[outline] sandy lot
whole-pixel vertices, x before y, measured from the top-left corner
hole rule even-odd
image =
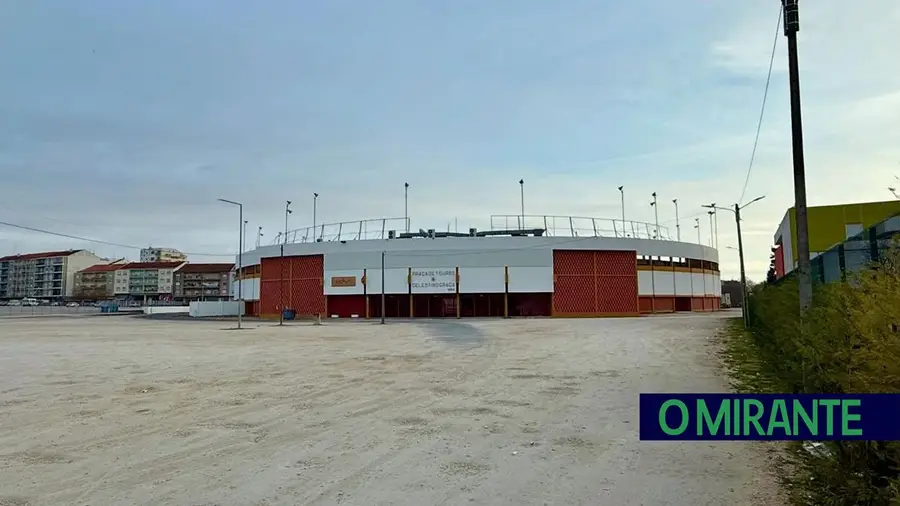
[[[224,330],[229,323],[154,321],[134,317],[0,318],[0,505],[282,505],[313,504],[374,505],[500,504],[705,505],[777,504],[775,480],[766,473],[770,456],[758,445],[742,443],[643,443],[638,440],[638,392],[725,391],[714,335],[725,321],[718,315],[682,315],[668,317],[590,320],[461,320],[373,324],[361,322],[278,325],[254,322],[243,332]]]

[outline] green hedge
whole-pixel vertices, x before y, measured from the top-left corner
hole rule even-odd
[[[786,393],[900,393],[900,278],[900,255],[895,247],[879,263],[853,275],[843,282],[817,286],[808,318],[800,319],[797,281],[792,279],[776,285],[761,285],[754,288],[748,302],[752,339],[769,373]],[[799,494],[794,494],[797,503],[829,505],[900,505],[900,442],[829,442],[830,456],[805,456],[799,463],[792,481]]]

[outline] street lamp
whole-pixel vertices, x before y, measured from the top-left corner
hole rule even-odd
[[[239,306],[238,311],[237,329],[242,329],[242,316],[244,309],[243,305],[241,272],[242,268],[243,238],[243,226],[244,224],[242,208],[243,207],[241,203],[235,201],[219,198],[218,201],[237,206],[239,209],[239,245],[237,259],[237,274],[236,279],[238,284],[237,289]]]
[[[713,222],[711,234],[713,235],[714,239],[711,247],[718,249],[718,231],[717,214],[716,203],[712,203],[710,204],[713,214]]]
[[[242,247],[246,247],[247,240],[246,239],[248,220],[244,220],[243,222],[243,226],[242,239],[243,240]]]
[[[261,243],[261,238],[263,237],[262,228],[260,225],[258,228],[258,230],[256,242],[256,246],[257,250],[260,247]]]
[[[410,223],[408,209],[408,193],[409,183],[405,181],[404,186],[404,214],[406,225],[406,232],[409,233],[410,227]]]
[[[734,204],[733,208],[716,207],[713,209],[725,210],[734,213],[735,217],[738,240],[738,248],[740,267],[742,294],[742,314],[745,328],[749,328],[749,313],[747,307],[747,296],[746,281],[744,257],[741,228],[741,218],[740,214],[741,210],[746,208],[753,203],[763,199],[766,196],[760,196],[742,205]],[[701,206],[707,208],[709,208],[713,206]]]
[[[709,231],[710,235],[709,242],[711,248],[715,248],[713,243],[714,239],[713,232],[714,227],[713,226],[713,220],[714,210],[711,210],[707,213],[709,217]]]
[[[285,223],[284,238],[280,245],[280,286],[279,284],[280,290],[279,325],[283,325],[284,321],[285,303],[285,290],[284,285],[285,263],[284,248],[287,241],[288,227],[288,217],[293,211],[290,209],[291,201],[287,200],[285,207]]]
[[[655,217],[655,238],[659,239],[659,222],[658,217],[657,196],[657,192],[652,193],[653,200],[650,205],[654,207]]]
[[[695,223],[694,227],[697,231],[698,244],[702,244],[700,227],[699,218],[695,218]]]
[[[621,195],[621,211],[622,217],[623,233],[623,237],[626,237],[625,231],[626,227],[625,218],[625,209],[624,192],[623,190],[624,186],[619,186],[618,189]]]
[[[678,203],[677,199],[673,199],[672,201],[675,207],[676,221],[677,240],[680,242],[681,239],[680,234],[680,227],[679,212]]]
[[[288,228],[288,217],[292,212],[291,208],[290,210],[291,201],[287,200],[285,207],[285,223],[284,232],[283,243],[287,244]]]
[[[318,193],[313,193],[314,197],[313,216],[313,228],[314,238],[316,234],[316,223],[317,203]]]
[[[520,192],[521,214],[521,222],[520,229],[525,229],[525,221],[524,198],[524,179],[519,179],[520,188]]]

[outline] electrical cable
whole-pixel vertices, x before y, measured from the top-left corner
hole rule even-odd
[[[775,54],[780,33],[783,9],[780,5],[776,28],[775,36],[773,42],[765,87],[754,141],[748,168],[740,198],[738,200],[738,205],[742,204],[748,185],[756,154],[764,116],[768,93],[770,86]]]
[[[77,240],[92,243],[122,248],[138,250],[143,249],[142,247],[89,238],[51,231],[3,221],[0,221],[1,225],[23,230]],[[192,256],[221,257],[235,257],[235,254],[220,254],[204,253],[184,252],[185,255]]]

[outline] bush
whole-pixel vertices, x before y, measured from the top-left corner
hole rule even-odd
[[[813,303],[804,320],[800,317],[797,282],[791,279],[777,285],[760,285],[752,291],[748,304],[753,340],[770,373],[786,392],[797,393],[900,393],[900,253],[893,247],[881,262],[851,275],[843,282],[816,286]],[[900,504],[900,442],[855,441],[830,443],[831,456],[810,456],[801,463],[793,482],[805,491],[796,501],[808,504],[834,504],[883,505]]]

